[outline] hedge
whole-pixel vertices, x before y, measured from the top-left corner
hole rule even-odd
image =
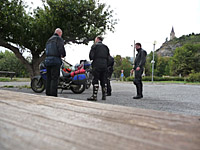
[[[153,80],[156,81],[184,81],[184,78],[182,77],[155,77],[157,76],[153,77]],[[144,81],[152,81],[152,77],[150,76],[146,76],[141,79]],[[127,76],[126,81],[133,81],[134,77],[128,77]]]

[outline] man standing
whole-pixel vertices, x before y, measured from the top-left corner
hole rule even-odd
[[[67,55],[66,54],[64,46],[64,42],[62,38],[62,30],[59,28],[58,27],[55,31],[54,35],[51,37],[49,39],[46,44],[46,55],[45,64],[47,68],[47,72],[46,89],[46,95],[49,96],[53,96],[57,97],[58,77],[59,79],[60,73],[60,67],[62,63],[61,57],[62,58],[63,58]]]
[[[107,96],[111,96],[112,89],[111,86],[110,81],[113,71],[114,62],[114,58],[111,56],[109,56],[108,66],[107,75]]]
[[[143,92],[142,76],[143,72],[145,63],[146,61],[146,57],[147,53],[146,51],[142,49],[142,47],[140,43],[136,43],[135,46],[138,53],[137,54],[134,62],[134,66],[133,70],[135,71],[135,76],[134,81],[133,81],[136,86],[137,91],[137,95],[134,97],[132,98],[135,99],[139,99],[143,98],[142,90]]]
[[[107,46],[102,43],[103,39],[102,37],[97,37],[96,36],[95,41],[94,45],[91,48],[89,55],[90,60],[93,60],[92,65],[92,73],[94,77],[92,82],[93,86],[93,94],[90,98],[86,99],[92,101],[97,101],[97,95],[99,87],[99,81],[100,79],[100,84],[102,88],[102,100],[106,100],[106,90],[105,86],[106,80],[107,67],[108,63],[108,57],[110,56],[109,49]]]

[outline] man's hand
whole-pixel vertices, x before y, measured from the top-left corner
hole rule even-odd
[[[137,66],[136,71],[139,71],[140,69],[140,67],[138,67]]]
[[[131,72],[132,74],[134,71],[134,69],[132,69]]]

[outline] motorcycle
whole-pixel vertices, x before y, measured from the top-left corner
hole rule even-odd
[[[80,68],[77,70],[72,72],[69,68],[65,68],[64,65],[62,65],[60,71],[60,75],[58,83],[58,89],[62,89],[61,94],[63,90],[70,90],[74,93],[76,94],[80,94],[84,92],[86,88],[86,79],[85,70],[81,68]],[[38,76],[33,77],[31,81],[31,87],[34,92],[39,93],[43,92],[45,90],[46,84],[46,76],[47,70],[43,61],[40,65],[40,75]]]
[[[91,62],[86,60],[82,60],[81,59],[80,64],[76,65],[75,68],[76,70],[80,69],[84,69],[85,70],[86,78],[86,89],[89,89],[92,83],[93,76],[92,73]]]

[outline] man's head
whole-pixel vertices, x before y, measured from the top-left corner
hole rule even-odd
[[[103,40],[103,38],[99,36],[95,38],[95,43],[100,42],[104,41]]]
[[[136,43],[135,46],[136,50],[141,49],[141,47],[142,47],[140,43]]]
[[[62,34],[62,30],[59,28],[58,27],[55,31],[55,33],[59,35],[61,38]]]

